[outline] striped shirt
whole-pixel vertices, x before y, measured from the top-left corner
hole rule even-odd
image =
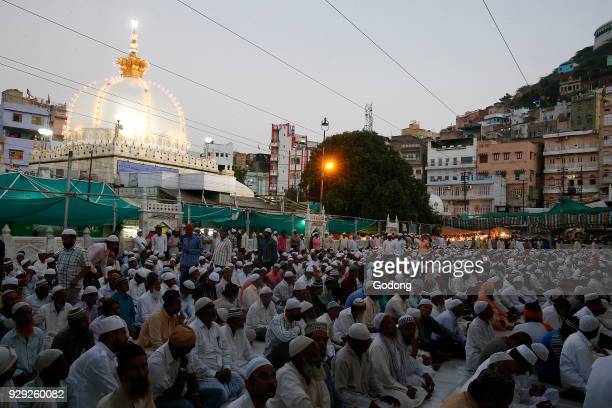
[[[212,261],[217,266],[224,267],[231,262],[232,252],[232,243],[230,239],[226,237],[226,238],[219,243],[215,248]]]
[[[58,284],[68,287],[72,279],[74,279],[77,275],[83,271],[88,262],[88,258],[87,251],[76,245],[75,245],[68,249],[62,248],[56,255],[56,271]],[[76,287],[82,287],[82,278],[79,283],[77,283]]]

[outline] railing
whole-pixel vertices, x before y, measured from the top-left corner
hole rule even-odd
[[[584,153],[599,152],[599,146],[583,146],[581,147],[566,148],[552,149],[545,149],[543,153],[545,155],[543,156],[556,155],[571,154]]]
[[[566,173],[571,172],[575,172],[596,171],[599,167],[597,163],[589,163],[581,165],[575,165],[560,167],[562,166],[547,167],[543,170],[545,174],[554,173],[561,173],[565,171]],[[611,160],[609,164],[612,164],[612,158]],[[604,160],[604,164],[608,164]]]

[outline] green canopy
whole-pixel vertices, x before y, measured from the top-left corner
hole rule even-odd
[[[220,226],[238,228],[246,228],[246,218],[245,211],[241,209],[234,209],[222,207],[207,207],[184,204],[183,207],[183,218],[184,222],[189,222],[187,221],[198,223],[202,226],[207,227],[213,227]]]
[[[359,219],[355,220],[335,219],[330,219],[328,222],[328,231],[332,233],[353,233],[361,230],[371,226],[377,223],[377,220]]]
[[[305,218],[300,216],[294,215],[278,214],[259,212],[250,212],[250,228],[261,229],[270,228],[279,232],[279,233],[284,230],[290,235],[294,227],[299,233],[305,233]]]
[[[66,179],[48,179],[31,176],[15,172],[0,175],[0,222],[5,223],[13,222],[52,225],[63,225]],[[88,181],[72,179],[70,191],[74,193],[70,198],[68,224],[72,226],[79,226],[113,224],[114,191],[107,183],[91,182],[90,188],[91,194],[86,194],[88,190]],[[139,219],[139,208],[118,197],[116,201],[116,221],[120,222],[125,219]]]
[[[576,202],[565,196],[562,196],[556,204],[546,213],[547,215],[562,214],[564,213],[572,215],[583,214],[597,214],[610,211],[610,208],[595,208],[589,207],[583,204]]]

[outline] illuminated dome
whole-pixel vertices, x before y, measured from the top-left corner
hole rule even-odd
[[[141,78],[149,65],[148,61],[137,55],[137,22],[133,21],[130,49],[130,53],[116,58],[115,63],[120,69],[121,75],[105,79],[103,83],[93,83],[74,94],[68,106],[68,117],[65,134],[67,143],[88,143],[99,144],[117,141],[138,146],[151,147],[162,150],[180,151],[185,152],[189,146],[185,133],[185,123],[183,111],[179,103],[169,90],[154,82]]]

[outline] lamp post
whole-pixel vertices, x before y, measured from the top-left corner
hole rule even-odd
[[[324,162],[325,160],[325,146],[324,144],[326,136],[326,132],[329,128],[329,122],[325,116],[321,124],[321,128],[323,132],[322,152],[321,169],[321,177],[320,196],[321,214],[324,208],[323,203],[324,180],[325,168]]]

